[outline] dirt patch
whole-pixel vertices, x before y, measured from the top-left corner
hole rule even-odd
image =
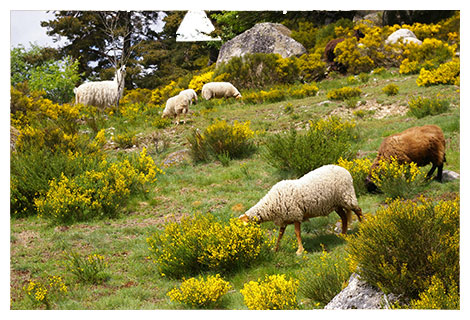
[[[29,230],[28,230],[18,233],[20,234],[15,234],[16,239],[15,244],[19,246],[26,247],[31,247],[36,244],[39,239],[40,241],[40,236],[38,232]]]
[[[378,103],[374,100],[368,100],[365,104],[359,105],[354,108],[339,107],[333,110],[329,115],[336,115],[342,117],[350,118],[355,117],[354,112],[361,111],[365,112],[365,117],[371,117],[375,119],[382,119],[388,117],[400,115],[405,115],[408,111],[408,107],[406,106],[395,104],[386,105],[382,105]]]

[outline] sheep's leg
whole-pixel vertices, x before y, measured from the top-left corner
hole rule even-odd
[[[427,172],[426,179],[429,179],[432,175],[437,167],[437,165],[433,164],[432,167],[428,173]],[[442,171],[442,168],[441,169]]]
[[[438,171],[436,179],[440,182],[442,182],[442,175],[443,169],[443,165],[442,163],[439,167],[438,165]]]
[[[298,249],[296,253],[297,255],[301,255],[302,254],[304,250],[301,239],[301,224],[300,222],[296,222],[294,223],[295,229],[295,233],[297,238],[298,244]]]
[[[342,234],[346,234],[348,227],[348,221],[347,214],[343,208],[339,207],[334,210],[338,213],[342,221]]]
[[[280,227],[279,234],[276,244],[274,251],[277,252],[278,250],[280,241],[283,236],[284,232],[285,232],[286,226],[282,226],[284,227]]]

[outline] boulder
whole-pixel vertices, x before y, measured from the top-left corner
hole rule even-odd
[[[397,43],[400,39],[402,39],[404,43],[412,42],[416,43],[420,45],[422,43],[415,35],[411,30],[404,28],[403,28],[394,32],[386,39],[385,43],[388,44],[393,44]]]
[[[455,180],[460,178],[459,174],[455,172],[447,170],[443,170],[442,175],[442,182],[447,182]]]
[[[361,280],[358,274],[353,273],[348,282],[348,286],[345,288],[330,301],[325,307],[325,309],[380,309],[389,308],[390,303],[396,302],[396,297],[393,295],[386,295],[378,289]]]
[[[253,27],[223,44],[220,50],[216,64],[218,65],[228,61],[234,57],[240,57],[248,53],[272,53],[279,54],[284,58],[301,55],[307,52],[304,46],[290,37],[291,31],[286,27],[281,24],[275,23],[270,23],[266,22],[257,24]]]

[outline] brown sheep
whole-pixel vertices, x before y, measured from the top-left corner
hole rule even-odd
[[[414,127],[407,129],[400,133],[395,134],[385,138],[379,148],[377,156],[372,165],[370,171],[377,167],[381,159],[386,160],[393,156],[397,159],[400,164],[413,162],[420,166],[425,166],[431,162],[432,167],[427,174],[427,178],[431,177],[437,167],[438,171],[436,179],[442,183],[442,177],[443,163],[446,161],[445,156],[445,139],[441,128],[435,125],[425,125],[420,127]],[[366,180],[367,188],[370,192],[378,189],[371,180],[370,172]]]
[[[338,38],[329,41],[326,46],[325,49],[324,53],[326,61],[331,67],[334,71],[335,70],[339,71],[343,73],[346,71],[346,67],[342,64],[335,61],[335,57],[334,50],[336,48],[337,44],[345,40],[344,38]],[[364,37],[365,35],[358,29],[356,29],[354,33],[354,37],[355,36],[357,40]]]

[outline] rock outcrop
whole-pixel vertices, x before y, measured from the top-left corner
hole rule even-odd
[[[414,33],[410,30],[405,28],[398,30],[394,32],[386,39],[385,43],[388,44],[393,44],[397,42],[401,39],[402,39],[404,43],[406,43],[413,42],[418,44],[421,45],[422,41],[418,39],[417,38]]]
[[[275,23],[259,23],[250,29],[223,44],[219,52],[217,61],[217,65],[228,61],[234,57],[240,57],[248,53],[275,53],[280,54],[283,58],[300,55],[306,53],[307,51],[303,45],[290,37],[291,31],[286,27],[281,24]]]

